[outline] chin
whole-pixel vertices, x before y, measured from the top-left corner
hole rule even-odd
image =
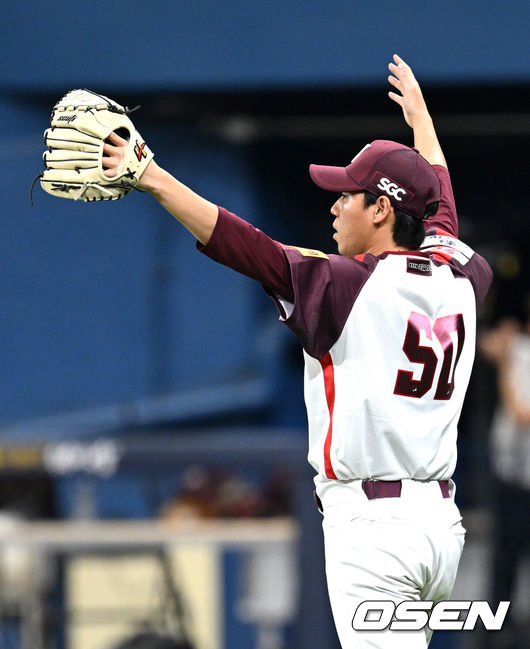
[[[338,254],[339,254],[343,256],[354,257],[357,253],[345,247],[338,246]]]

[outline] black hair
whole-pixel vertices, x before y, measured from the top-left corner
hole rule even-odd
[[[418,250],[425,237],[425,229],[423,221],[404,212],[394,207],[395,219],[392,234],[395,243],[400,246],[403,246],[411,250]],[[378,196],[365,190],[364,195],[364,207],[367,208],[372,205],[377,201]],[[438,208],[438,201],[427,205],[424,218],[427,218],[435,214]]]

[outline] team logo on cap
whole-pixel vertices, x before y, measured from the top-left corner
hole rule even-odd
[[[400,187],[395,183],[385,177],[381,177],[377,187],[393,198],[398,201],[402,201],[403,197],[407,194],[406,190]]]

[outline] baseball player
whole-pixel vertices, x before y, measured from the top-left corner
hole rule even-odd
[[[302,343],[305,362],[305,394],[309,431],[309,460],[316,472],[316,498],[323,515],[327,582],[335,623],[343,649],[426,648],[431,636],[429,628],[408,632],[355,630],[352,620],[359,604],[366,601],[440,601],[450,597],[465,538],[460,513],[454,502],[457,425],[473,363],[477,306],[484,298],[493,276],[487,262],[458,239],[457,217],[449,173],[422,92],[409,66],[397,54],[389,65],[390,98],[401,107],[414,136],[414,148],[381,139],[366,145],[346,167],[310,165],[311,178],[319,187],[335,193],[330,211],[338,255],[280,244],[235,215],[194,193],[152,160],[143,173],[137,187],[147,191],[197,238],[200,252],[260,282],[277,305],[281,319]],[[113,176],[121,163],[125,142],[115,133],[105,148],[107,174]]]

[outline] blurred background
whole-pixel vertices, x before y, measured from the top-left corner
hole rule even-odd
[[[528,648],[530,456],[528,196],[530,129],[530,5],[521,1],[378,2],[273,0],[258,2],[198,0],[67,3],[4,0],[0,6],[0,125],[2,157],[0,381],[0,649],[303,649],[338,649],[324,582],[320,516],[312,504],[312,470],[307,466],[301,351],[260,287],[196,253],[193,238],[145,194],[138,193],[116,203],[88,205],[54,199],[35,185],[30,208],[30,185],[42,167],[43,136],[53,104],[71,88],[87,87],[131,107],[141,104],[133,119],[161,164],[202,195],[242,216],[279,241],[332,252],[330,196],[311,185],[308,163],[345,165],[366,142],[381,138],[413,143],[398,107],[387,98],[387,64],[397,51],[412,67],[420,81],[449,164],[460,218],[461,238],[489,260],[496,277],[479,322],[477,359],[460,424],[457,494],[468,536],[453,599],[512,600],[509,620],[501,632],[436,632],[431,649]]]

